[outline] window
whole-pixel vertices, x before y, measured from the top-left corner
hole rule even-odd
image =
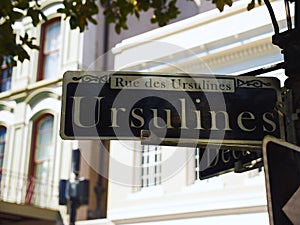
[[[141,179],[142,179],[141,185],[142,189],[144,187],[155,186],[161,184],[161,147],[157,146],[153,146],[146,145],[142,146],[142,159],[141,163],[142,171],[142,175]]]
[[[1,67],[0,76],[0,92],[2,92],[10,90],[11,86],[12,71],[12,67],[7,67],[7,66],[4,62]]]
[[[41,44],[39,69],[38,80],[49,79],[57,77],[59,73],[59,63],[61,44],[61,25],[60,20],[61,19],[58,18],[51,20],[43,25],[42,28],[41,40]]]
[[[47,178],[49,168],[49,164],[53,153],[53,141],[52,137],[53,131],[53,117],[51,116],[47,116],[38,122],[37,127],[36,139],[35,148],[35,157],[34,161],[35,167],[35,178],[39,179],[43,179]]]
[[[46,115],[34,122],[33,129],[33,136],[30,167],[29,170],[29,183],[27,189],[27,194],[26,201],[28,204],[41,202],[46,195],[44,194],[49,184],[49,178],[52,168],[52,163],[54,152],[53,127],[53,115]]]
[[[0,126],[0,181],[1,183],[2,173],[3,165],[4,157],[6,140],[6,128],[4,126]]]
[[[195,150],[195,181],[199,181],[200,179],[200,148],[196,147]]]

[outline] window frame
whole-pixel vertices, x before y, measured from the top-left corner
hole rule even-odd
[[[45,159],[37,160],[37,144],[40,137],[39,129],[43,122],[44,123],[48,118],[52,118],[52,133],[53,135],[54,125],[54,116],[51,114],[46,114],[36,119],[33,123],[32,143],[31,151],[30,164],[31,169],[30,167],[29,175],[32,177],[35,177],[36,164],[40,164],[50,159]],[[54,137],[52,136],[51,138],[53,143],[52,143],[54,146]]]
[[[154,146],[144,145],[142,146],[141,157],[141,189],[146,188],[154,186],[157,186],[161,184],[162,174],[162,164],[161,166],[162,159],[162,155],[161,146]],[[153,149],[151,151],[151,148],[155,148]]]
[[[200,147],[196,147],[194,151],[194,182],[200,182],[201,178],[200,180],[200,171],[201,173],[200,168]]]
[[[46,43],[47,29],[55,23],[61,23],[61,18],[62,17],[56,17],[52,19],[43,24],[42,23],[41,30],[40,49],[39,54],[38,73],[37,76],[37,81],[40,81],[45,80],[45,76],[44,75],[46,54],[45,53]],[[57,60],[60,60],[60,54],[62,46],[62,45],[54,52],[58,51],[59,57],[58,55],[59,59]],[[61,25],[62,24],[60,24],[60,30],[61,29]],[[60,35],[61,34],[61,30],[60,31]],[[49,53],[48,55],[50,55]]]
[[[2,166],[0,163],[0,182],[1,184],[1,180],[3,168],[4,158],[6,146],[7,142],[6,144],[7,132],[7,127],[3,125],[0,125],[0,130],[4,130],[4,136],[3,134],[4,138],[2,140],[0,137],[0,145],[3,146],[1,145],[5,146],[3,148],[3,153],[0,152],[0,157],[2,161]],[[1,131],[0,134],[2,134]]]
[[[11,90],[12,74],[13,70],[12,66],[7,65],[5,61],[5,59],[1,66],[0,79],[0,93],[4,93],[3,92]],[[8,71],[5,73],[7,73],[7,77],[5,78],[3,78],[4,71]],[[7,84],[8,81],[9,83],[9,87],[4,89],[4,86],[8,85]]]
[[[31,204],[33,203],[34,197],[36,194],[36,188],[42,188],[40,187],[36,187],[40,185],[39,181],[40,182],[44,182],[43,178],[41,177],[36,177],[37,167],[39,165],[41,165],[47,161],[49,162],[47,163],[52,163],[54,159],[55,149],[55,141],[54,132],[55,119],[54,115],[50,114],[51,113],[47,113],[42,115],[34,120],[33,121],[32,128],[32,132],[30,157],[28,173],[28,181],[26,197],[26,202],[27,204]],[[53,158],[47,157],[44,159],[40,160],[36,160],[37,158],[36,159],[38,152],[38,143],[40,136],[39,129],[41,126],[48,118],[52,118],[52,130],[50,131],[51,135],[51,140],[53,147],[53,152],[52,154]],[[48,175],[52,172],[48,171]],[[49,176],[46,178],[49,179]]]

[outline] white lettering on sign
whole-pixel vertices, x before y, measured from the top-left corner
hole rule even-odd
[[[153,90],[184,91],[195,91],[200,92],[204,91],[209,92],[226,92],[230,93],[235,92],[235,84],[234,79],[229,79],[223,78],[225,79],[203,78],[178,78],[158,77],[152,76],[154,77],[126,76],[119,76],[115,75],[111,77],[111,89],[141,89],[145,90],[149,89]]]
[[[192,111],[196,119],[193,124],[194,127],[188,127],[187,119],[186,115],[190,114],[186,105],[186,99],[182,98],[178,99],[180,103],[181,111],[181,116],[180,121],[181,125],[181,129],[210,130],[216,130],[231,131],[232,119],[236,123],[241,131],[252,132],[256,130],[259,130],[267,132],[272,132],[277,129],[274,116],[272,112],[264,112],[259,119],[254,113],[246,111],[241,112],[237,115],[237,119],[230,116],[230,112],[222,111],[208,111],[210,120],[210,127],[203,127],[203,119],[201,110],[194,110]],[[89,112],[79,110],[84,106],[80,105],[86,100],[88,101],[91,99],[84,97],[71,97],[74,99],[73,108],[73,121],[76,126],[83,128],[97,127],[101,121],[100,115],[101,113],[102,103],[105,97],[94,97],[92,104],[97,107]],[[129,121],[130,127],[135,128],[139,128],[144,127],[146,118],[144,118],[144,108],[136,108],[128,109],[124,107],[113,107],[109,109],[111,113],[111,123],[110,127],[115,128],[120,127],[119,124],[123,114],[129,110],[129,115],[136,120],[134,121]],[[158,108],[150,108],[149,110],[152,112],[153,124],[155,128],[161,129],[165,128],[170,129],[174,128],[172,117],[173,112],[169,109],[164,109],[164,115],[160,114]],[[81,112],[86,114],[91,113],[90,117],[95,118],[91,124],[84,123],[81,118]],[[159,118],[165,118],[165,124],[160,126],[159,122]],[[258,127],[254,124],[261,124],[261,127]],[[263,123],[257,123],[258,120]],[[248,122],[246,127],[245,122]]]

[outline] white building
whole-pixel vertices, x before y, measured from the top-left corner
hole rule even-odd
[[[44,13],[49,21],[44,21],[36,27],[32,26],[32,21],[28,18],[16,23],[14,27],[17,39],[27,33],[31,37],[36,37],[36,44],[40,45],[40,51],[27,49],[31,59],[13,68],[7,68],[4,64],[1,68],[0,79],[0,209],[0,223],[9,224],[52,224],[61,223],[68,224],[68,212],[66,206],[59,206],[58,196],[59,192],[58,188],[60,179],[69,179],[71,171],[72,145],[79,144],[61,140],[59,135],[61,107],[62,80],[64,72],[71,70],[83,70],[96,65],[100,70],[112,63],[102,63],[93,65],[98,57],[103,55],[105,48],[109,48],[126,37],[152,29],[157,26],[146,23],[135,26],[134,32],[126,32],[121,35],[114,34],[112,25],[108,27],[111,32],[105,32],[103,15],[99,12],[98,19],[101,25],[97,26],[90,25],[88,30],[84,34],[80,34],[78,30],[70,30],[69,21],[64,19],[56,10],[62,6],[62,1],[52,0],[43,0],[39,2]],[[97,187],[98,175],[82,160],[81,176],[90,179],[90,204],[79,209],[77,219],[98,218],[106,216],[106,200],[104,206],[99,208],[100,200],[95,196],[101,192],[101,185]],[[187,17],[198,12],[196,10],[184,10],[183,17]],[[87,148],[92,149],[97,147],[97,143],[93,143]],[[188,7],[192,9],[195,3],[190,3]],[[129,23],[137,23],[132,18]],[[97,189],[96,193],[94,189],[95,185]],[[107,44],[103,40],[108,40]]]
[[[191,11],[192,5],[183,10],[186,19],[158,29],[144,21],[139,25],[119,36],[113,33],[113,27],[110,27],[108,42],[104,48],[104,26],[90,26],[87,32],[81,34],[77,31],[70,31],[68,22],[55,13],[61,2],[53,0],[43,0],[42,7],[49,21],[34,28],[29,20],[18,23],[15,28],[17,34],[29,33],[35,36],[41,47],[40,52],[29,50],[31,60],[12,68],[12,76],[8,72],[8,68],[2,67],[2,75],[0,83],[0,157],[1,186],[0,197],[0,220],[9,224],[53,224],[57,221],[68,223],[67,207],[58,205],[58,184],[60,179],[68,179],[71,171],[71,161],[72,145],[71,141],[63,141],[59,136],[59,128],[61,101],[61,90],[63,73],[68,70],[105,69],[112,69],[114,56],[114,70],[126,70],[160,72],[179,72],[232,75],[244,72],[283,61],[280,50],[272,45],[271,40],[273,29],[265,6],[260,6],[249,12],[245,10],[248,0],[238,1],[230,8],[226,8],[223,13],[213,10],[201,13],[206,10],[204,0],[197,16],[198,10]],[[268,220],[263,172],[256,170],[240,174],[228,174],[202,181],[198,180],[197,151],[185,148],[141,146],[140,142],[126,141],[111,141],[109,159],[99,153],[100,143],[96,141],[80,141],[79,146],[83,155],[81,175],[90,179],[90,203],[78,210],[77,224],[215,224],[254,224],[268,224]],[[285,28],[285,16],[283,0],[272,1],[280,27]],[[104,52],[106,48],[111,49],[118,41],[122,41],[112,50],[113,56]],[[108,183],[98,175],[106,174],[108,160]],[[123,39],[143,32],[147,32],[123,41]],[[128,20],[132,25],[137,23],[133,20]],[[104,19],[100,13],[97,19]],[[275,71],[280,75],[284,71]]]
[[[128,141],[111,141],[110,146],[108,206],[107,219],[77,222],[81,225],[88,224],[133,224],[137,225],[196,224],[228,224],[232,225],[245,224],[254,224],[264,225],[269,224],[265,186],[264,172],[256,169],[249,172],[238,174],[231,173],[200,181],[198,175],[197,160],[199,156],[195,149],[171,147],[141,146],[140,142]],[[231,8],[227,8],[221,13],[215,9],[184,20],[125,40],[118,44],[112,51],[115,55],[115,70],[121,70],[166,73],[182,73],[236,75],[264,67],[276,64],[283,61],[280,49],[272,44],[271,38],[274,33],[270,17],[266,7],[262,5],[250,11],[246,11],[247,1],[237,1]],[[285,29],[286,16],[283,1],[273,1],[272,3],[280,28]],[[277,76],[283,82],[285,78],[283,69],[263,75],[270,76]]]

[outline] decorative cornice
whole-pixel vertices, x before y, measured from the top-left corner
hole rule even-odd
[[[156,59],[152,61],[141,63],[125,69],[128,70],[137,71],[146,69],[153,72],[171,72],[192,71],[196,73],[201,73],[201,71],[208,71],[208,69],[217,67],[219,68],[223,66],[224,68],[236,63],[245,62],[256,58],[259,56],[269,55],[281,51],[271,43],[270,38],[265,38],[265,39],[254,42],[239,45],[239,46],[222,50],[212,52],[211,50],[207,49],[203,49],[198,52],[194,51],[195,55],[193,58],[193,56],[180,53],[171,57],[173,58],[165,59]],[[157,62],[161,62],[161,64],[153,63],[153,61]]]
[[[270,42],[266,42],[268,43],[262,43],[258,45],[250,46],[250,47],[239,50],[238,49],[234,51],[234,50],[235,49],[224,52],[222,55],[215,57],[214,58],[214,54],[210,55],[209,56],[207,62],[204,58],[204,60],[207,64],[211,66],[216,65],[231,63],[234,61],[239,61],[246,58],[251,58],[259,56],[257,55],[265,54],[266,56],[266,53],[276,49],[276,47]]]
[[[49,88],[42,88],[34,91],[28,96],[24,100],[24,102],[32,107],[34,105],[38,102],[42,100],[43,99],[48,98],[52,98],[60,100],[60,95],[56,93],[55,92],[53,89]]]

